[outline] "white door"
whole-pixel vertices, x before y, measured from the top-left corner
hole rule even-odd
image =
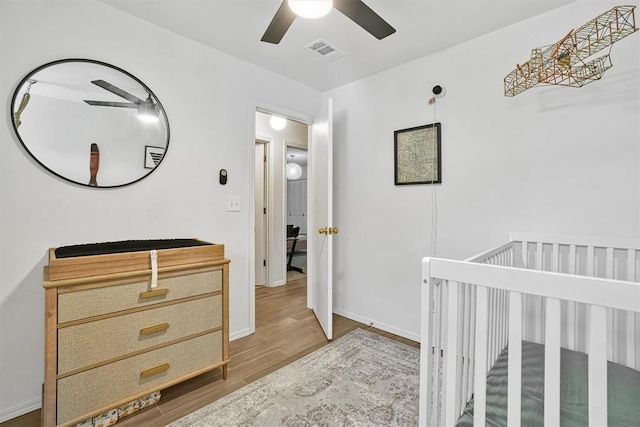
[[[308,240],[308,304],[313,310],[327,338],[332,340],[332,315],[333,311],[332,278],[332,242],[333,236],[337,231],[332,222],[332,135],[333,131],[332,114],[332,98],[324,102],[323,107],[311,127],[311,139],[309,151],[310,162],[308,172],[309,197]]]

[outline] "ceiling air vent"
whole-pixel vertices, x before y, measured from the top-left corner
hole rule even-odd
[[[307,49],[326,60],[327,61],[331,61],[345,55],[343,52],[323,39],[319,39],[304,47]]]

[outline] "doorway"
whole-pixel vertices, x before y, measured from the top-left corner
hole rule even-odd
[[[339,231],[332,223],[332,169],[333,99],[327,98],[322,101],[322,108],[315,118],[260,103],[254,103],[252,113],[255,119],[251,140],[251,162],[253,166],[256,140],[270,140],[267,151],[267,184],[268,190],[266,200],[267,253],[265,286],[272,287],[286,284],[287,262],[286,252],[287,234],[286,197],[287,188],[285,175],[286,171],[287,145],[307,149],[309,156],[308,168],[307,229],[315,231],[308,234],[307,276],[304,280],[307,291],[307,307],[313,310],[327,339],[332,339],[333,291],[332,265],[333,237]],[[250,233],[249,306],[250,333],[256,332],[256,295],[254,262],[257,264],[255,249],[255,217],[251,214]],[[255,182],[250,179],[251,194],[255,194]],[[297,138],[295,128],[300,129]],[[281,125],[276,129],[277,122]]]
[[[255,142],[254,225],[255,235],[254,252],[255,286],[277,287],[287,283],[287,273],[291,271],[302,274],[306,269],[306,240],[306,231],[307,227],[306,214],[306,185],[307,151],[309,132],[309,126],[304,122],[264,110],[257,109],[255,115]],[[301,174],[293,179],[287,179],[287,167],[300,169]],[[295,237],[290,235],[292,229],[297,229],[298,233]],[[289,186],[288,181],[296,182]]]
[[[286,180],[287,190],[286,194],[287,232],[287,282],[300,279],[306,277],[307,265],[307,193],[307,177],[308,153],[307,149],[298,147],[288,144],[286,152]]]

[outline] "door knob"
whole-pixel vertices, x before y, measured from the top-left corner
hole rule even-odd
[[[338,228],[334,227],[323,227],[318,230],[319,235],[320,234],[329,235],[335,234],[338,234],[339,230]]]

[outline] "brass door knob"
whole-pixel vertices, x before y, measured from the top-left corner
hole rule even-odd
[[[329,235],[338,234],[339,230],[338,228],[334,227],[323,227],[318,230],[319,235],[320,234]]]

